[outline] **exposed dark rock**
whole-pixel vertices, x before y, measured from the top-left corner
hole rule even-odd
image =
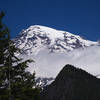
[[[80,69],[73,67],[75,66],[70,65],[66,65],[61,71],[58,75],[53,83],[45,88],[41,93],[40,96],[40,100],[100,100],[100,79],[98,79],[90,74]]]

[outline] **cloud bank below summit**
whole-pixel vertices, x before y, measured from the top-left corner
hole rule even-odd
[[[98,46],[91,46],[93,47],[89,47],[84,49],[77,49],[70,52],[66,54],[64,53],[48,53],[48,51],[46,49],[41,51],[35,56],[33,58],[32,54],[29,58],[34,59],[35,61],[35,63],[32,63],[28,65],[31,66],[27,69],[31,72],[33,72],[35,69],[36,75],[36,76],[41,77],[39,76],[44,77],[56,77],[56,76],[60,71],[66,64],[70,64],[74,65],[74,66],[82,69],[85,70],[90,73],[94,75],[95,75],[95,76],[100,74],[100,47]]]

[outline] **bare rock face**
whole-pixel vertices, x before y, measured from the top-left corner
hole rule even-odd
[[[80,69],[78,69],[71,65],[66,65],[61,71],[58,75],[53,83],[45,88],[41,93],[40,96],[40,100],[100,100],[100,79],[98,79],[95,77],[84,71]]]

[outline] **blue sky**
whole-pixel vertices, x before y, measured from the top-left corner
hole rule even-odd
[[[93,41],[100,40],[100,0],[0,0],[0,10],[1,10],[5,11],[6,17],[5,15],[4,22],[9,28],[11,32],[11,35],[13,38],[17,36],[20,31],[27,28],[31,25],[42,25],[46,26],[60,30],[63,30],[68,31],[86,38],[86,39],[93,40]]]

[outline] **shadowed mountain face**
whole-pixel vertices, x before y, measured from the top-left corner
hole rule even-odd
[[[78,69],[71,65],[66,65],[61,71],[58,75],[53,83],[45,88],[41,93],[40,96],[41,97],[40,100],[100,100],[100,79],[98,79],[95,77],[84,71],[80,69]]]

